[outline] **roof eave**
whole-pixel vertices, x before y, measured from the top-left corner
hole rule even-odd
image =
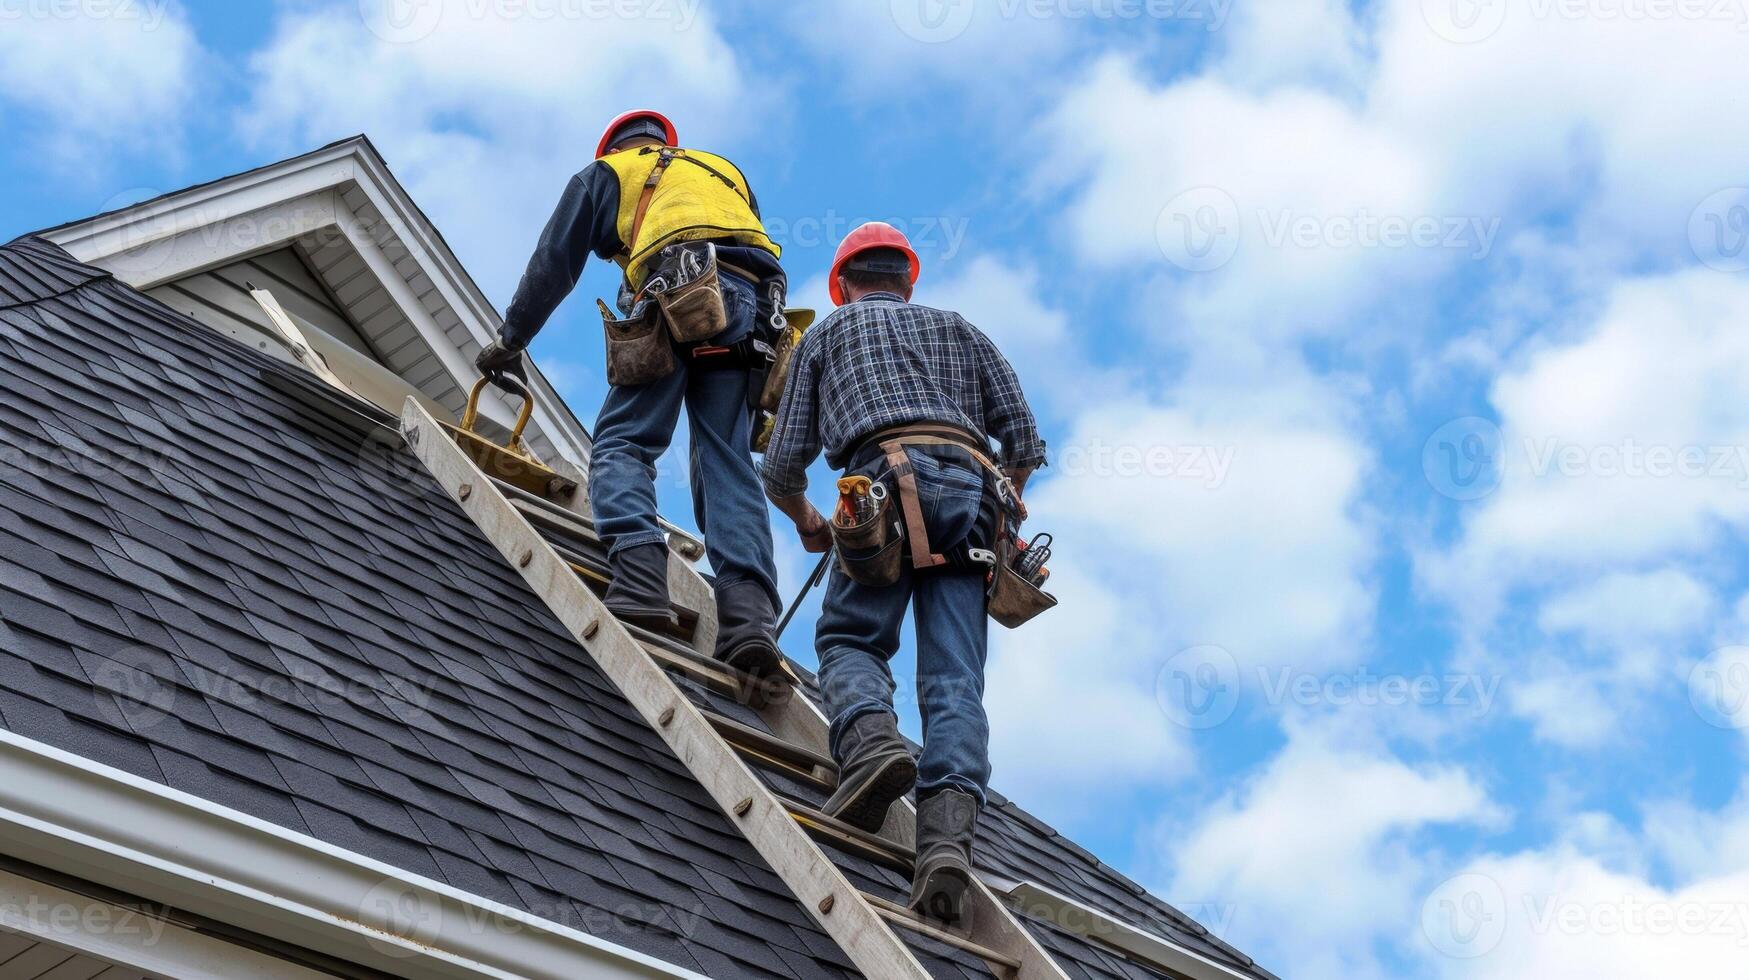
[[[461,980],[539,975],[617,978],[700,977],[695,973],[616,944],[427,879],[10,732],[0,731],[0,852],[32,854],[37,863],[384,972]]]

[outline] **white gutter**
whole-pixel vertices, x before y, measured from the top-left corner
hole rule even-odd
[[[36,864],[379,971],[400,975],[461,980],[524,978],[703,978],[696,974],[625,947],[465,892],[10,732],[0,731],[0,852],[18,855]]]
[[[1008,880],[992,874],[979,875],[991,889],[1009,900],[1010,905],[1022,916],[1047,922],[1064,931],[1099,941],[1145,963],[1194,980],[1255,980],[1254,975],[1242,972],[1155,934],[1141,929],[1035,882]]]
[[[142,910],[113,904],[7,871],[0,871],[0,927],[95,959],[131,967],[155,976],[175,977],[179,980],[332,980],[331,974],[317,972],[286,960],[211,936]]]

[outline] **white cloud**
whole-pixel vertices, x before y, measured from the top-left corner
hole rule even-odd
[[[286,153],[359,132],[369,134],[490,295],[506,303],[537,236],[567,179],[590,162],[602,125],[625,108],[647,105],[669,110],[687,144],[713,146],[751,132],[763,99],[711,19],[691,4],[637,3],[641,16],[592,16],[590,5],[484,6],[464,0],[415,6],[420,13],[397,35],[394,22],[361,16],[371,5],[338,2],[284,14],[269,45],[253,57],[253,102],[239,122],[247,138]]]
[[[1518,651],[1494,658],[1503,671],[1508,657],[1519,662],[1511,688],[1512,709],[1531,720],[1539,737],[1570,747],[1596,746],[1630,731],[1622,722],[1626,713],[1672,685],[1695,643],[1715,621],[1715,598],[1708,587],[1681,570],[1666,568],[1648,572],[1617,572],[1574,586],[1543,600],[1536,621],[1542,633],[1557,640],[1572,640],[1533,654]]]
[[[1232,904],[1232,933],[1223,937],[1285,975],[1301,978],[1385,977],[1391,974],[1377,959],[1373,941],[1403,921],[1436,876],[1437,857],[1428,851],[1421,835],[1441,826],[1493,824],[1503,816],[1473,776],[1458,768],[1408,765],[1373,745],[1352,742],[1333,727],[1290,726],[1288,745],[1253,777],[1187,821],[1163,821],[1156,839],[1172,866],[1161,892],[1177,901],[1198,900]]]
[[[1072,412],[1093,391],[1108,399],[1132,387],[1124,371],[1097,366],[1088,361],[1086,338],[1075,335],[1069,314],[1040,300],[1040,274],[1031,267],[1013,264],[990,255],[981,255],[959,265],[952,278],[942,282],[926,281],[920,284],[914,301],[960,313],[992,339],[1015,368],[1035,409],[1051,414]]]
[[[1714,864],[1705,874],[1679,887],[1660,887],[1638,874],[1616,871],[1575,846],[1563,843],[1544,850],[1478,860],[1463,869],[1457,886],[1425,914],[1421,942],[1426,968],[1439,977],[1496,980],[1540,980],[1584,977],[1593,980],[1636,980],[1656,976],[1720,980],[1741,975],[1749,940],[1749,869]]]
[[[1272,398],[1251,397],[1256,386],[1186,390],[1184,399],[1158,403],[1134,398],[1086,403],[1053,447],[1053,464],[1029,494],[1033,530],[1050,530],[1057,540],[1051,587],[1063,600],[1062,608],[995,642],[988,688],[997,766],[1011,760],[1025,783],[1067,803],[1169,783],[1189,772],[1188,732],[1156,698],[1159,675],[1176,653],[1194,646],[1215,645],[1227,651],[1249,680],[1256,666],[1290,664],[1307,671],[1354,662],[1368,649],[1375,595],[1368,578],[1375,543],[1357,502],[1371,457],[1310,391],[1295,400],[1284,383]],[[1000,786],[1016,785],[1004,767]]]
[[[1042,64],[1055,62],[1070,46],[1080,19],[1029,15],[1033,5],[1007,0],[876,0],[856,3],[798,5],[786,11],[783,25],[830,65],[830,79],[860,98],[887,103],[926,99],[943,84],[953,85],[959,94],[985,103],[1012,103],[1017,89],[1039,85],[1046,73],[1038,71]]]
[[[1681,570],[1667,568],[1645,573],[1614,573],[1568,590],[1544,602],[1537,621],[1544,633],[1575,633],[1596,644],[1619,645],[1677,637],[1704,629],[1715,600],[1709,588]]]
[[[1674,556],[1706,554],[1720,543],[1719,530],[1749,525],[1749,496],[1743,492],[1749,476],[1749,403],[1737,395],[1749,366],[1749,339],[1731,326],[1749,316],[1749,283],[1703,270],[1625,282],[1614,290],[1594,328],[1567,343],[1539,347],[1498,378],[1491,397],[1500,415],[1504,468],[1501,486],[1465,519],[1462,536],[1450,552],[1422,563],[1429,582],[1470,611],[1472,623],[1487,624],[1511,588],[1564,581],[1566,576],[1625,568]]]
[[[1235,3],[1227,26],[1217,35],[1228,43],[1218,69],[1222,76],[1248,88],[1264,88],[1286,83],[1311,84],[1346,92],[1358,83],[1366,64],[1364,46],[1366,38],[1347,0],[1274,0],[1270,3]]]
[[[78,160],[84,168],[107,153],[149,150],[176,154],[204,54],[184,14],[160,2],[91,5],[32,3],[0,8],[0,118],[13,117],[7,128],[38,140],[57,158]]]
[[[1107,274],[1119,269],[1168,270],[1180,276],[1166,315],[1198,332],[1251,334],[1275,342],[1307,335],[1347,333],[1353,317],[1388,286],[1413,289],[1442,269],[1491,248],[1495,229],[1488,222],[1475,227],[1464,214],[1433,211],[1432,168],[1415,145],[1367,118],[1348,101],[1321,91],[1292,85],[1255,92],[1223,78],[1219,70],[1156,88],[1135,62],[1108,58],[1066,94],[1041,127],[1042,182],[1071,194],[1070,221],[1076,256]]]
[[[1103,270],[1143,263],[1191,268],[1175,300],[1177,312],[1204,328],[1278,338],[1330,333],[1346,337],[1381,311],[1413,343],[1430,289],[1459,268],[1543,235],[1542,216],[1572,209],[1576,219],[1553,230],[1585,244],[1569,276],[1648,260],[1664,265],[1692,261],[1687,242],[1691,217],[1704,199],[1721,188],[1743,184],[1736,140],[1717,120],[1749,106],[1749,68],[1735,24],[1679,17],[1626,24],[1599,16],[1533,15],[1515,4],[1504,28],[1482,44],[1453,44],[1432,30],[1420,0],[1395,0],[1379,6],[1370,34],[1356,24],[1345,2],[1300,1],[1235,12],[1224,51],[1201,74],[1157,84],[1140,62],[1108,58],[1068,89],[1039,130],[1042,181],[1071,191],[1075,255]],[[1186,253],[1182,240],[1213,249],[1212,258]]]

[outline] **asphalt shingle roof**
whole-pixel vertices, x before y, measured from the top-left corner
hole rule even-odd
[[[365,406],[340,411],[320,381],[216,334],[41,240],[26,238],[0,248],[0,539],[0,725],[21,734],[712,976],[819,978],[855,972],[726,817],[490,545]],[[1266,980],[1250,960],[999,796],[980,830],[979,863],[1007,877],[1036,881]],[[1028,924],[1073,976],[1143,980],[1161,975],[1045,923]],[[975,959],[906,934],[936,976],[988,976]],[[897,899],[904,882],[890,870],[844,858],[845,871],[869,890]]]

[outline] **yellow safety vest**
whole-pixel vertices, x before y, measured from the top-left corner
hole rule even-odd
[[[616,257],[633,288],[639,288],[648,274],[648,264],[664,246],[681,240],[728,239],[781,256],[781,249],[767,235],[759,218],[754,214],[748,184],[738,168],[722,157],[696,150],[677,149],[652,194],[635,244],[631,239],[638,208],[647,181],[660,159],[660,147],[646,146],[617,151],[601,159],[619,178],[620,200],[616,227],[621,240],[631,250]]]

